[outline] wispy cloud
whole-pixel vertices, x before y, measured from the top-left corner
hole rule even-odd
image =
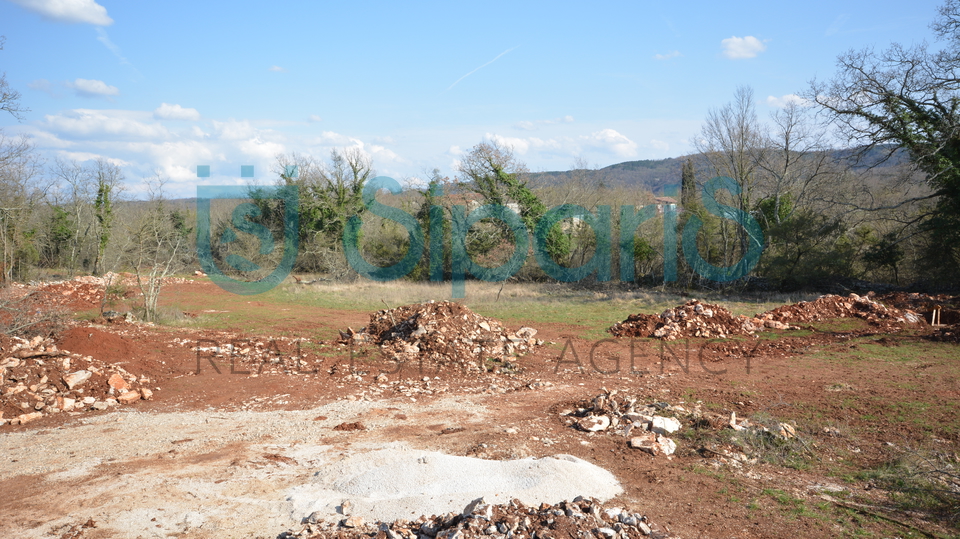
[[[721,41],[724,56],[730,59],[744,59],[756,57],[760,53],[766,50],[766,46],[764,42],[753,36],[749,36],[741,37],[733,36]]]
[[[269,68],[269,71],[274,72],[286,72],[289,71],[285,68],[275,65],[274,65]]]
[[[831,36],[839,32],[843,26],[850,17],[848,14],[841,14],[832,22],[825,32],[825,36]]]
[[[185,108],[178,104],[161,103],[163,104],[152,112],[155,119],[172,120],[181,120],[196,121],[200,119],[200,114],[198,110],[193,108]]]
[[[118,59],[120,64],[126,66],[131,69],[138,79],[143,79],[143,75],[136,68],[122,53],[121,49],[110,39],[105,29],[101,27],[97,27],[97,40],[103,44]]]
[[[540,126],[565,123],[570,123],[574,122],[574,117],[567,115],[562,117],[554,119],[530,121],[521,121],[514,124],[514,128],[531,131],[538,129]]]
[[[322,119],[319,115],[313,114],[312,114],[307,117],[307,121],[311,123],[317,123],[322,121]]]
[[[101,26],[110,26],[114,21],[107,13],[106,8],[100,5],[94,0],[11,0],[11,1],[52,21],[68,23],[86,23]]]
[[[654,55],[654,59],[659,60],[666,60],[682,56],[682,54],[677,50],[664,54],[658,54]]]
[[[518,47],[514,47],[504,51],[491,60],[469,72],[458,79],[444,91],[448,91],[458,84],[460,82],[474,73],[487,66],[493,63],[503,56],[507,54]]]
[[[119,47],[111,41],[106,31],[102,28],[98,27],[97,30],[98,35],[97,40],[99,41],[119,59],[121,64],[129,65],[130,63],[122,54]]]
[[[795,104],[801,106],[807,106],[812,105],[810,101],[795,94],[787,94],[780,97],[770,96],[766,97],[766,102],[769,106],[777,108],[783,108],[790,104]]]
[[[120,91],[117,87],[109,85],[102,81],[78,78],[71,82],[64,83],[67,87],[73,89],[78,96],[83,97],[109,97],[119,95]]]

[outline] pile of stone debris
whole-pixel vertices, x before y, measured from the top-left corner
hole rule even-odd
[[[677,451],[677,443],[667,436],[679,432],[685,425],[700,428],[725,428],[784,439],[796,438],[796,428],[788,423],[777,422],[769,426],[753,422],[747,419],[738,419],[734,411],[728,416],[702,410],[699,402],[689,409],[681,405],[671,405],[663,401],[640,405],[639,397],[632,397],[611,389],[589,400],[581,401],[575,409],[564,409],[559,412],[567,425],[589,433],[609,432],[627,438],[630,447],[641,450],[655,456],[662,455],[669,456]],[[707,448],[708,453],[731,456],[740,455],[724,448]]]
[[[840,318],[859,318],[867,321],[875,325],[884,326],[902,324],[916,324],[923,321],[923,317],[912,310],[889,307],[871,298],[870,294],[862,296],[852,293],[848,296],[824,295],[811,302],[801,302],[780,307],[759,315],[759,319],[790,323],[809,322]]]
[[[82,356],[58,349],[52,341],[38,336],[28,341],[17,337],[0,336],[0,425],[24,424],[47,415],[65,412],[74,413],[95,410],[106,410],[114,406],[131,404],[142,399],[152,399],[153,391],[146,386],[151,380],[131,374],[118,365],[108,364],[88,356]]]
[[[471,373],[507,367],[508,359],[525,353],[544,342],[534,337],[538,330],[525,326],[512,333],[496,319],[480,316],[461,304],[447,301],[432,302],[378,311],[370,316],[370,323],[359,331],[348,328],[340,333],[340,343],[353,345],[376,344],[390,360],[404,362],[413,361],[440,366],[457,366]]]
[[[654,456],[661,455],[671,456],[677,449],[676,443],[667,436],[679,431],[683,426],[677,415],[690,413],[684,408],[661,402],[645,405],[638,405],[639,398],[627,396],[615,390],[600,394],[589,401],[582,402],[576,409],[566,409],[559,412],[567,424],[586,432],[616,432],[628,438],[631,447],[642,450]]]
[[[421,517],[415,520],[400,520],[390,523],[367,523],[359,516],[349,516],[336,523],[318,520],[315,513],[305,518],[303,528],[297,532],[288,531],[280,535],[280,539],[317,539],[326,538],[349,539],[435,539],[476,539],[490,537],[528,537],[542,539],[580,538],[587,539],[636,539],[648,537],[666,539],[674,536],[650,521],[644,516],[619,507],[606,507],[597,499],[578,497],[571,501],[529,507],[517,499],[505,504],[489,504],[482,498],[470,502],[461,514],[451,513],[441,516]]]
[[[790,329],[790,325],[772,320],[765,321],[735,315],[721,305],[703,303],[694,298],[682,305],[666,310],[659,314],[631,314],[627,319],[612,326],[607,331],[618,337],[651,337],[669,341],[684,337],[717,338],[725,338],[731,335],[752,335],[765,327],[776,329]]]

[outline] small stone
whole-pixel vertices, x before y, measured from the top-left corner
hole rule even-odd
[[[92,375],[92,372],[85,370],[80,370],[66,375],[63,377],[63,381],[69,389],[71,389],[89,380]]]
[[[605,415],[599,416],[590,416],[580,419],[576,424],[583,430],[589,432],[597,432],[605,430],[609,427],[611,422],[609,417]]]
[[[87,405],[91,405],[95,403],[97,398],[90,396],[86,397],[85,396],[82,400],[83,404]]]
[[[134,390],[126,391],[117,397],[117,401],[122,404],[128,405],[140,400],[141,398],[140,392]]]
[[[140,390],[143,400],[151,400],[153,396],[153,391],[147,388],[141,388]]]
[[[125,391],[129,390],[129,384],[119,374],[113,373],[108,380],[108,385],[113,389],[117,391]]]
[[[655,416],[651,422],[651,431],[661,434],[671,434],[681,429],[681,422],[675,418],[667,417]]]
[[[594,530],[594,532],[608,539],[614,539],[617,535],[617,531],[611,528],[603,527],[602,528],[598,528]]]
[[[643,522],[639,522],[636,527],[645,535],[650,535],[652,532],[648,525],[647,524]]]
[[[790,439],[796,437],[796,432],[793,426],[786,423],[779,423],[777,435],[784,439]]]
[[[102,411],[107,410],[109,406],[106,402],[102,401],[94,402],[92,408],[95,410]]]
[[[364,523],[364,519],[359,516],[350,516],[342,521],[341,525],[346,528],[356,528],[363,527]]]
[[[32,412],[34,413],[22,414],[13,419],[11,423],[23,425],[40,418],[44,415],[40,412]]]

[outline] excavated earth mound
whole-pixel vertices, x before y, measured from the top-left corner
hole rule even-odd
[[[523,327],[514,332],[509,331],[499,320],[478,315],[463,305],[454,302],[442,301],[416,304],[378,311],[370,316],[370,323],[358,333],[349,328],[341,334],[341,342],[352,344],[375,343],[390,358],[400,361],[415,361],[431,362],[439,366],[459,366],[474,372],[482,370],[485,361],[504,362],[509,358],[524,354],[536,346],[542,345],[542,341],[534,338],[538,330],[528,327]]]
[[[777,308],[757,316],[762,320],[770,320],[787,323],[793,323],[812,322],[840,318],[859,318],[877,326],[896,326],[904,324],[918,324],[924,319],[918,314],[910,310],[903,310],[887,306],[866,296],[861,296],[852,293],[848,296],[824,295],[811,302],[802,302]]]
[[[680,306],[666,310],[660,314],[632,314],[624,321],[613,325],[608,331],[618,337],[652,337],[669,341],[684,337],[725,338],[730,335],[752,335],[763,327],[761,322],[742,316],[736,316],[720,305],[706,304],[694,299]]]

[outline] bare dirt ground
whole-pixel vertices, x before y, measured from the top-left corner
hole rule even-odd
[[[661,534],[679,537],[919,537],[957,534],[956,517],[906,509],[866,471],[879,469],[910,454],[939,455],[956,464],[960,434],[960,350],[948,331],[920,323],[864,319],[832,311],[823,321],[809,315],[792,330],[774,329],[722,339],[680,336],[669,342],[647,337],[585,338],[591,328],[575,323],[503,322],[512,331],[531,326],[542,343],[513,360],[477,358],[474,368],[382,356],[377,344],[338,338],[340,329],[364,327],[372,312],[271,304],[255,298],[239,299],[209,283],[182,280],[165,288],[164,302],[197,317],[216,318],[221,312],[242,310],[263,325],[223,324],[216,330],[95,319],[76,322],[54,340],[27,345],[11,339],[0,340],[0,361],[25,349],[40,354],[7,364],[0,403],[4,421],[39,412],[37,417],[0,426],[0,536],[9,537],[115,538],[194,537],[275,537],[300,532],[305,518],[289,500],[291,490],[346,459],[388,447],[501,460],[569,454],[613,472],[625,492],[605,505],[645,515]],[[614,391],[680,421],[676,454],[655,456],[632,447],[622,424],[591,433],[576,425],[595,397]],[[904,298],[889,297],[889,308],[910,309],[922,316],[933,300],[949,306],[956,298]],[[70,294],[57,290],[72,313],[96,312],[96,293]],[[78,368],[96,370],[76,394],[61,379]],[[783,439],[761,427],[786,423],[797,435]],[[140,391],[140,400],[112,403],[127,391]],[[111,374],[127,381],[125,390],[111,387]],[[68,411],[64,398],[78,402]]]

